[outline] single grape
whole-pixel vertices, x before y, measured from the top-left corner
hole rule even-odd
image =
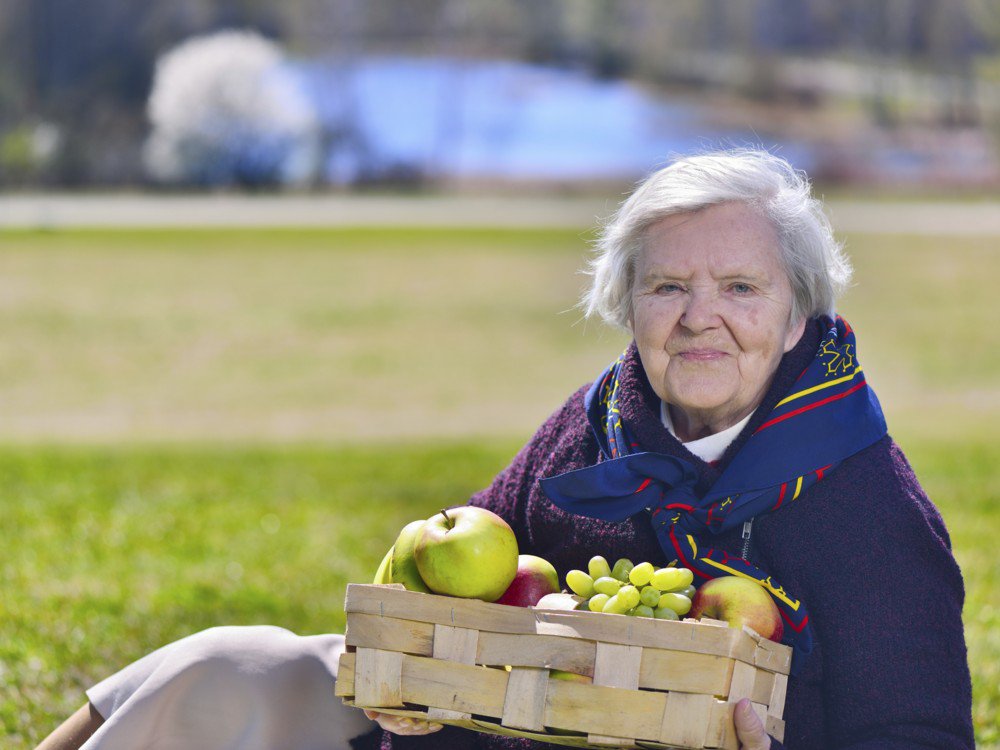
[[[598,578],[611,576],[611,568],[608,562],[603,556],[598,555],[591,558],[588,564],[588,570],[589,574],[593,580],[597,580]]]
[[[601,612],[605,604],[610,598],[607,594],[599,593],[589,599],[588,605],[590,610],[596,612]]]
[[[652,586],[644,586],[640,591],[640,600],[642,604],[652,607],[657,608],[661,592]]]
[[[612,596],[616,594],[622,585],[621,581],[612,577],[602,577],[593,582],[594,591]]]
[[[608,599],[603,606],[601,611],[605,613],[618,614],[625,614],[630,608],[623,599],[622,600],[617,594]]]
[[[566,582],[568,587],[575,593],[580,596],[589,597],[594,594],[594,580],[586,573],[580,570],[575,569],[569,571],[566,575]]]
[[[693,580],[693,574],[688,568],[673,568],[669,567],[658,569],[652,574],[651,583],[657,588],[662,591],[677,591],[691,584]]]
[[[623,583],[628,583],[628,576],[634,565],[631,560],[624,558],[617,560],[610,575]]]
[[[640,604],[634,608],[631,612],[634,616],[647,617],[654,617],[654,610],[652,607],[642,604]]]
[[[658,603],[658,608],[669,608],[679,615],[686,615],[690,610],[692,605],[690,599],[678,593],[671,592],[662,594]]]
[[[693,599],[695,595],[697,590],[693,584],[687,586],[683,589],[676,592],[688,597],[689,599]]]
[[[627,604],[629,609],[639,605],[641,597],[638,589],[632,585],[624,585],[619,590],[617,596],[623,600]]]
[[[654,610],[653,616],[657,619],[679,620],[678,614],[668,607],[659,607]]]
[[[632,568],[628,576],[630,582],[637,586],[642,586],[648,584],[655,569],[651,563],[647,562],[642,562]]]

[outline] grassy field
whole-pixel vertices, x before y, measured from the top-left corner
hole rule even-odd
[[[0,239],[0,475],[5,478],[0,514],[0,746],[28,748],[82,701],[82,688],[160,644],[213,624],[271,622],[305,633],[338,630],[345,582],[367,579],[399,526],[483,486],[545,415],[617,353],[625,338],[579,322],[574,307],[587,235],[570,231],[318,230],[305,231],[5,233]],[[991,282],[1000,268],[992,239],[848,236],[858,275],[843,310],[859,332],[861,359],[888,412],[891,426],[945,517],[967,584],[966,620],[979,747],[1000,746],[1000,611],[995,602],[1000,573],[993,546],[1000,527],[1000,413],[1000,359]]]

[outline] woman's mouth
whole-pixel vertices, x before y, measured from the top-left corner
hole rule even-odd
[[[726,356],[726,352],[720,350],[703,348],[693,349],[680,352],[678,356],[687,361],[698,362],[704,362],[718,360]]]

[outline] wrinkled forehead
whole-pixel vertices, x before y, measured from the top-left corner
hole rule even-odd
[[[673,214],[657,220],[646,229],[636,261],[636,271],[648,272],[655,268],[668,272],[686,272],[705,271],[715,275],[729,275],[752,271],[756,275],[785,274],[778,231],[772,221],[758,209],[745,203],[724,203],[693,211]]]

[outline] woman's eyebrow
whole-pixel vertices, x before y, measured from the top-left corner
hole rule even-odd
[[[752,272],[741,272],[729,273],[719,276],[715,276],[716,280],[724,282],[739,281],[749,281],[758,284],[762,284],[766,282],[768,278],[766,274],[756,273]]]
[[[647,284],[662,281],[685,281],[690,277],[680,274],[667,272],[662,270],[652,269],[640,277],[640,283]]]

